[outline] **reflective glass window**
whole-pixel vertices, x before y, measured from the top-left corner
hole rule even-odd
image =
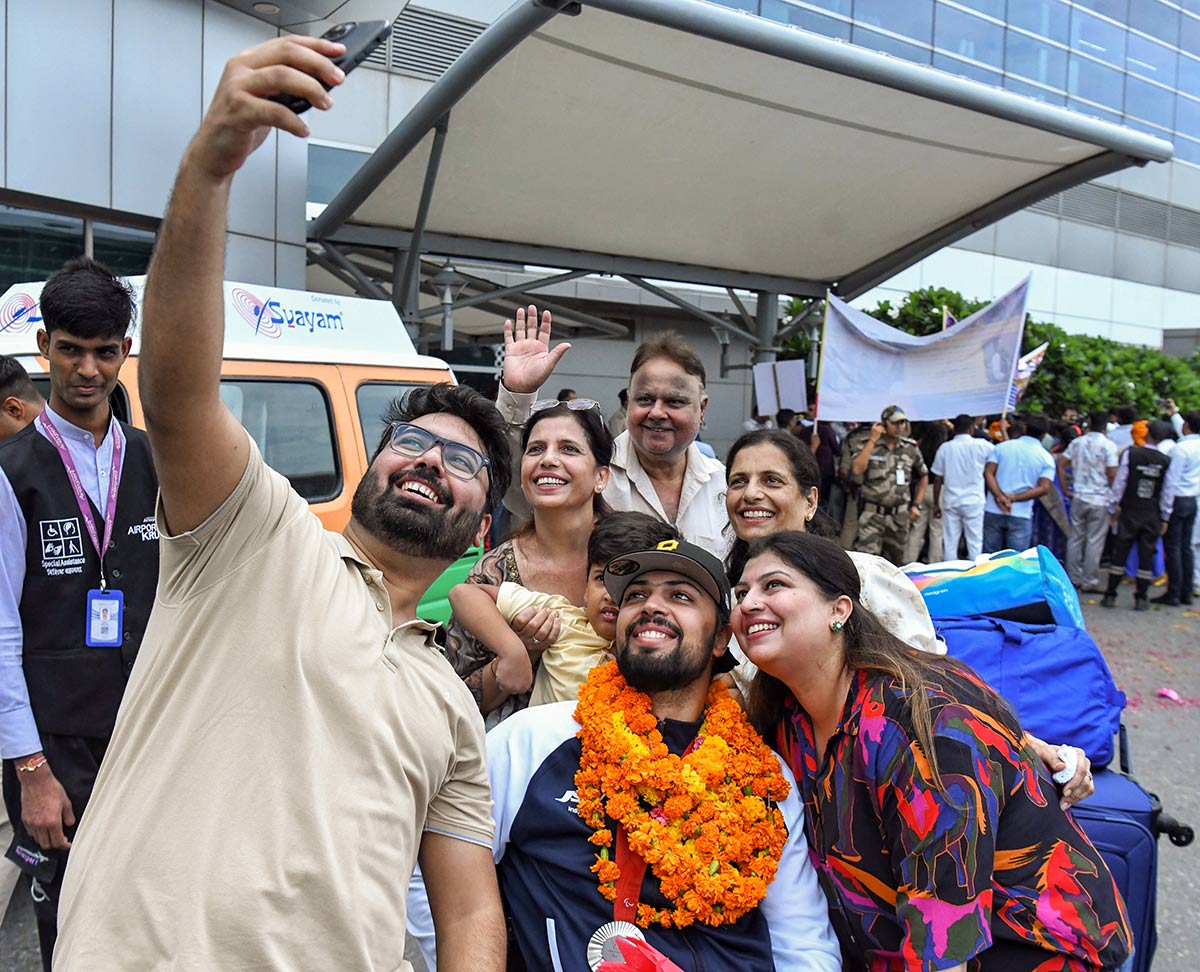
[[[751,13],[757,13],[757,0],[714,0],[714,2],[726,7]]]
[[[933,58],[933,66],[941,70],[995,86],[1000,86],[1002,82],[1002,76],[1000,72],[991,70],[955,57],[935,52]]]
[[[939,3],[935,11],[934,32],[934,45],[942,50],[999,67],[1003,66],[1004,42],[1004,28],[992,22],[943,4]]]
[[[1200,0],[1181,0],[1180,4],[1184,11],[1189,11],[1198,15],[1200,15]]]
[[[1178,43],[1181,16],[1178,10],[1168,6],[1160,0],[1130,0],[1129,18],[1128,22],[1130,27],[1144,32],[1174,45]]]
[[[1072,97],[1067,97],[1067,107],[1080,113],[1112,122],[1116,124],[1122,124],[1124,119],[1121,113],[1091,104]]]
[[[1179,133],[1200,139],[1200,102],[1179,94],[1177,100],[1175,127]]]
[[[980,12],[997,18],[1003,20],[1005,16],[1005,0],[958,0],[959,4],[976,10]]]
[[[1131,72],[1174,88],[1176,81],[1178,56],[1176,52],[1162,44],[1131,33],[1128,37],[1126,60],[1126,68]]]
[[[1120,26],[1076,8],[1072,11],[1071,30],[1071,47],[1075,50],[1118,66],[1124,66],[1126,30]]]
[[[1007,31],[1005,68],[1008,72],[1065,90],[1066,82],[1068,54],[1066,50],[1010,29]]]
[[[46,279],[66,261],[83,254],[83,220],[77,218],[4,206],[0,206],[0,293],[15,283]]]
[[[1178,61],[1178,71],[1177,86],[1180,91],[1191,93],[1200,93],[1200,59],[1180,54]]]
[[[1068,93],[1119,111],[1123,108],[1123,73],[1106,65],[1071,54],[1068,69]]]
[[[1185,138],[1180,138],[1174,142],[1175,148],[1174,158],[1179,161],[1188,162],[1193,164],[1200,165],[1200,141],[1195,141]]]
[[[933,0],[855,0],[853,10],[855,20],[862,23],[883,28],[927,44],[931,42],[933,14]]]
[[[931,63],[931,50],[859,26],[855,24],[852,29],[852,43],[887,53],[918,63],[927,64]]]
[[[1078,5],[1086,7],[1108,17],[1124,22],[1128,12],[1128,0],[1076,0]]]
[[[329,402],[323,388],[315,382],[291,380],[285,381],[254,379],[222,379],[220,385],[221,398],[254,440],[267,464],[288,479],[295,490],[309,502],[320,502],[334,498],[340,490],[341,476],[333,432],[333,425]]]
[[[368,460],[374,452],[387,426],[384,420],[388,407],[394,399],[401,397],[418,385],[390,382],[367,382],[359,385],[356,390],[356,399],[361,427]]]
[[[1171,132],[1160,127],[1143,122],[1135,118],[1126,117],[1122,123],[1124,126],[1165,140],[1171,142],[1175,142],[1175,135]]]
[[[1063,0],[1008,0],[1007,20],[1009,24],[1038,34],[1049,39],[1066,43],[1069,37],[1069,21],[1070,9]]]
[[[1192,53],[1200,53],[1200,19],[1184,16],[1181,19],[1180,41],[1179,46],[1184,51]]]
[[[1004,80],[1004,87],[1011,92],[1029,97],[1050,104],[1062,106],[1067,102],[1065,94],[1044,89],[1015,77],[1006,76]]]
[[[1174,122],[1175,93],[1130,75],[1126,78],[1125,91],[1125,114],[1170,129]]]
[[[814,6],[849,17],[852,12],[852,0],[807,0],[809,6]]]
[[[766,18],[788,24],[827,36],[846,40],[850,39],[850,22],[842,20],[819,13],[779,0],[762,0],[761,15]]]
[[[93,226],[93,254],[95,259],[105,264],[115,273],[123,277],[146,274],[155,240],[155,234],[146,230],[97,222]]]
[[[358,170],[368,157],[368,152],[332,146],[310,144],[308,148],[307,197],[308,202],[328,204]]]

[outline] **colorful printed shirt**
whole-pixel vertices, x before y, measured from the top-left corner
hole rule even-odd
[[[1072,819],[1060,810],[1053,785],[1020,734],[986,713],[982,685],[974,676],[939,670],[929,694],[937,757],[945,793],[934,787],[930,765],[915,738],[906,696],[891,676],[861,671],[855,675],[840,722],[819,761],[810,717],[793,701],[777,740],[804,794],[810,853],[828,900],[847,969],[889,972],[941,969],[965,962],[969,972],[1077,972],[1116,967],[1129,952],[1131,936],[1124,908],[1107,865]]]

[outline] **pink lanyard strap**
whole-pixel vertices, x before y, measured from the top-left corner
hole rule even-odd
[[[78,504],[81,515],[100,561],[100,586],[102,590],[107,588],[103,564],[104,554],[110,543],[115,517],[122,463],[123,439],[118,430],[114,430],[112,460],[107,505],[105,510],[103,544],[99,535],[89,500],[84,489],[76,467],[62,436],[44,409],[37,419],[41,429],[59,454]]]

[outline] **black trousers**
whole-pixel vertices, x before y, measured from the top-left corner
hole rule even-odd
[[[22,822],[20,781],[13,760],[3,762],[2,786],[4,802],[14,831],[13,841],[5,854],[23,871],[23,884],[32,896],[44,971],[49,972],[57,935],[57,914],[63,879],[69,851],[42,850],[27,832]],[[70,799],[77,824],[64,830],[68,839],[72,840],[91,794],[108,739],[57,736],[42,734],[42,743],[50,768]]]
[[[1144,596],[1154,578],[1154,561],[1158,541],[1162,534],[1162,520],[1158,515],[1152,513],[1138,517],[1121,516],[1118,522],[1118,529],[1112,547],[1112,557],[1109,571],[1108,592],[1115,592],[1125,571],[1125,564],[1135,544],[1138,550],[1138,570],[1136,576],[1136,592],[1138,597]]]

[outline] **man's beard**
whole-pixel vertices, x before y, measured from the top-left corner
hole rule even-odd
[[[385,485],[380,486],[377,477],[368,472],[359,483],[352,501],[352,516],[367,531],[399,553],[424,559],[454,561],[471,546],[478,533],[484,512],[455,507],[453,499],[436,476],[421,469],[409,469],[392,475]],[[437,493],[444,505],[436,508],[414,497],[410,499],[394,487],[401,478],[419,479]]]
[[[713,660],[712,650],[716,629],[710,632],[700,641],[686,641],[680,628],[660,615],[654,617],[654,622],[671,630],[676,638],[675,646],[668,651],[643,652],[629,649],[632,629],[649,619],[644,614],[619,634],[614,649],[618,670],[632,688],[648,694],[682,689],[703,677],[707,680],[709,667]]]

